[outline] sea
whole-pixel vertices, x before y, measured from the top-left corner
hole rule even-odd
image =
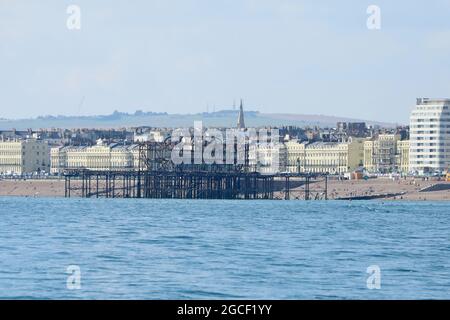
[[[289,201],[117,199],[35,198],[0,197],[0,299],[450,299],[450,202],[332,201]]]

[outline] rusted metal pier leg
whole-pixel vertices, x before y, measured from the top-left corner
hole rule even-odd
[[[68,184],[68,196],[70,199],[71,195],[71,178],[69,175]]]
[[[92,176],[90,175],[89,174],[88,181],[88,188],[87,197],[90,198],[91,196],[91,180]]]
[[[128,173],[126,179],[125,183],[126,187],[125,192],[125,196],[128,198],[130,195],[130,176]]]
[[[141,172],[140,168],[138,172],[137,183],[137,198],[141,198]]]
[[[105,176],[105,186],[104,191],[105,189],[105,194],[106,198],[109,198],[109,175],[108,172]]]
[[[99,177],[97,173],[96,175],[96,198],[100,197],[99,196]]]
[[[244,193],[245,191],[245,199],[249,199],[250,197],[249,191],[250,187],[249,185],[250,185],[249,177],[247,175],[245,178]]]
[[[68,178],[69,177],[65,176],[65,196],[67,199],[68,195],[68,188],[67,187],[68,183],[67,182]]]
[[[311,177],[307,176],[305,178],[305,199],[306,201],[310,200],[310,192],[309,188],[310,186],[310,178]]]
[[[111,190],[112,194],[112,198],[115,198],[115,183],[116,177],[114,173],[112,176],[112,188]]]
[[[82,188],[81,186],[82,191],[82,195],[81,195],[83,199],[85,196],[85,174],[84,171],[81,177],[82,181]]]
[[[274,179],[275,178],[271,177],[270,184],[270,199],[273,200],[274,198]]]
[[[285,178],[285,200],[290,200],[290,180],[288,176],[286,177]]]

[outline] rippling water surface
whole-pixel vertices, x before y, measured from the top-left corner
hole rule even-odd
[[[127,299],[132,298],[155,299],[356,299],[450,299],[450,202],[332,202],[274,201],[225,201],[76,199],[0,198],[0,298],[14,298],[59,299],[64,298]],[[68,265],[78,265],[81,271],[81,290],[69,290],[66,286]],[[381,270],[381,290],[367,289],[367,266],[378,265]]]

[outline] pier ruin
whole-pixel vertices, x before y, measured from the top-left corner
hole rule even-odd
[[[139,162],[138,169],[122,170],[106,170],[99,171],[86,169],[66,170],[64,174],[65,184],[65,197],[101,198],[142,198],[165,199],[243,199],[328,200],[328,176],[321,174],[286,173],[262,174],[250,166],[246,160],[243,164],[210,165],[204,164],[198,165],[186,164],[174,165],[167,156],[173,146],[168,143],[153,143],[147,142],[141,144],[139,148]]]

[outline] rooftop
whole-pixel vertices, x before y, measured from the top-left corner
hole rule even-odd
[[[423,98],[417,98],[417,105],[427,105],[444,104],[450,104],[450,99],[443,99],[435,98],[437,99]]]

